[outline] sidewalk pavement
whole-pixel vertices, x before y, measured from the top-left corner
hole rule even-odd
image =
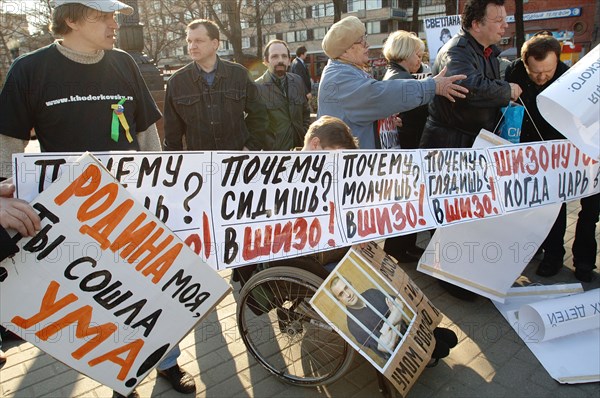
[[[417,272],[415,264],[402,264],[403,268],[444,314],[442,325],[456,331],[460,343],[436,367],[425,370],[409,394],[409,398],[426,397],[579,397],[600,398],[600,383],[564,385],[554,381],[489,300],[481,297],[472,302],[461,301],[446,293],[433,278]],[[195,377],[198,397],[381,397],[375,371],[367,361],[356,355],[354,362],[343,378],[331,385],[317,388],[294,387],[280,382],[265,370],[247,353],[238,332],[235,318],[238,284],[232,282],[235,290],[221,302],[215,311],[196,327],[180,344],[182,352],[178,363]],[[7,341],[2,344],[9,360],[0,368],[0,397],[111,397],[112,391],[45,354],[30,343],[22,341]],[[575,283],[571,251],[579,201],[568,203],[568,225],[565,237],[565,267],[553,278],[542,278],[535,275],[538,260],[532,260],[516,283],[521,285],[538,283],[542,284]],[[156,371],[152,372],[137,388],[142,397],[186,397],[173,390],[163,378],[157,379]],[[585,290],[600,288],[600,274],[596,268],[594,282],[583,284]],[[226,280],[230,280],[231,270],[220,273]],[[595,263],[600,264],[600,254]]]

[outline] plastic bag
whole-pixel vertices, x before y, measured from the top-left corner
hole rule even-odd
[[[519,143],[524,113],[524,106],[511,102],[508,106],[501,109],[503,113],[503,117],[498,129],[498,135],[503,138],[513,143]]]

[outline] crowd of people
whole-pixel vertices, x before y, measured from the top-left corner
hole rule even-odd
[[[130,5],[116,0],[96,1],[54,0],[51,31],[61,39],[17,59],[10,68],[0,96],[0,164],[3,170],[10,170],[11,154],[23,152],[34,129],[42,152],[72,152],[126,150],[146,151],[217,150],[287,150],[304,146],[308,149],[332,149],[356,146],[343,134],[346,144],[325,145],[328,136],[306,135],[310,124],[311,77],[305,61],[306,47],[297,48],[293,62],[287,42],[272,39],[264,48],[265,73],[253,82],[244,66],[217,56],[220,40],[218,25],[208,19],[191,21],[185,29],[190,62],[168,79],[162,116],[130,54],[114,48],[117,25],[114,13],[132,14]],[[392,118],[400,148],[469,148],[482,127],[492,132],[501,118],[501,108],[520,98],[530,111],[524,117],[521,140],[525,142],[565,138],[541,117],[535,97],[569,68],[560,61],[560,44],[546,31],[525,42],[520,57],[507,67],[505,78],[501,78],[497,45],[507,28],[504,0],[468,0],[463,11],[461,32],[453,37],[442,34],[443,45],[432,66],[433,76],[417,79],[413,76],[423,70],[424,42],[411,32],[392,32],[383,49],[389,68],[382,82],[372,78],[369,68],[369,47],[364,23],[352,15],[332,24],[322,42],[323,51],[330,58],[322,74],[318,92],[318,126],[341,122],[356,139],[361,149],[387,148],[378,133],[378,120]],[[600,210],[600,194],[582,199],[573,248],[575,278],[587,282],[593,280],[597,247],[595,228]],[[10,182],[0,185],[0,211],[2,259],[14,254],[14,241],[6,230],[16,230],[22,236],[32,236],[40,227],[39,217],[25,202],[12,198],[14,187]],[[555,274],[563,267],[566,208],[565,204],[542,247],[544,255],[536,274],[546,277]],[[179,350],[176,346],[156,368],[180,393],[195,392],[194,378],[177,365]],[[414,234],[386,240],[385,250],[400,262],[415,262],[422,253]],[[449,293],[468,300],[473,293],[447,285]],[[163,116],[165,138],[161,143],[155,123]],[[0,350],[0,362],[7,360]]]

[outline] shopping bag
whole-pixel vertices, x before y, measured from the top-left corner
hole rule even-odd
[[[498,135],[503,138],[513,143],[519,143],[520,141],[521,130],[524,113],[524,106],[511,102],[509,106],[501,108],[503,116],[498,129]]]

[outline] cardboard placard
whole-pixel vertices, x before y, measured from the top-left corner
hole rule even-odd
[[[436,343],[433,331],[442,319],[442,315],[393,259],[386,255],[374,242],[352,247],[317,291],[311,300],[311,305],[340,335],[390,381],[402,396],[406,395],[428,363]]]
[[[0,295],[1,303],[0,322],[4,326],[62,362],[126,396],[194,326],[211,311],[230,290],[230,286],[145,208],[134,199],[92,155],[86,154],[71,165],[72,174],[64,173],[31,203],[42,219],[42,229],[32,238],[14,237],[20,251],[12,258],[5,259],[0,265],[6,278],[1,281]]]

